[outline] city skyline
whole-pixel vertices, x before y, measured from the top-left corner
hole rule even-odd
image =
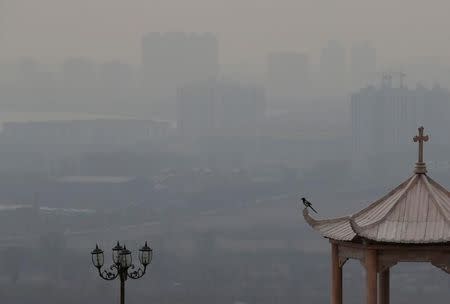
[[[133,0],[128,2],[96,0],[90,1],[67,1],[44,0],[37,2],[3,0],[4,11],[0,15],[3,35],[0,56],[3,60],[31,55],[42,61],[54,62],[66,57],[90,57],[94,59],[117,60],[133,63],[139,62],[140,54],[135,47],[146,32],[210,32],[216,34],[221,42],[220,62],[224,64],[249,62],[262,63],[270,51],[294,51],[310,53],[312,62],[317,62],[324,43],[329,40],[338,40],[349,46],[355,42],[369,40],[378,48],[381,60],[390,63],[400,59],[436,57],[449,64],[450,44],[440,37],[439,32],[448,26],[445,14],[447,2],[435,0],[433,5],[419,1],[379,1],[375,3],[348,0],[337,3],[317,1],[297,1],[285,0],[276,2],[248,0],[244,2],[215,0],[167,1],[153,1]]]

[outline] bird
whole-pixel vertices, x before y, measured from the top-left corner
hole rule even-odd
[[[318,213],[312,206],[312,205],[306,198],[302,197],[301,199],[305,208],[309,208],[314,212],[317,214]]]

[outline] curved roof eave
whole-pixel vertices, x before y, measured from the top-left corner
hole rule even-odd
[[[338,218],[322,220],[317,220],[312,217],[309,213],[308,209],[306,207],[303,211],[303,215],[307,223],[315,230],[320,233],[323,237],[335,240],[342,241],[352,241],[356,237],[356,233],[352,229],[350,225],[348,216]]]

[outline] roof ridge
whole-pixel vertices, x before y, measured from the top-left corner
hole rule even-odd
[[[379,199],[372,203],[370,205],[354,214],[353,214],[349,217],[356,217],[367,211],[371,210],[372,209],[376,206],[382,201],[383,201],[387,198],[392,195],[396,192],[401,188],[409,183],[411,179],[412,179],[418,174],[414,174],[409,178],[390,191],[385,195]]]
[[[359,225],[354,221],[353,217],[350,217],[349,220],[350,226],[353,231],[359,236],[366,237],[363,231]]]
[[[448,218],[443,210],[441,205],[436,197],[436,196],[431,188],[431,184],[429,180],[427,179],[432,179],[428,177],[424,179],[425,181],[425,185],[427,188],[430,194],[431,200],[434,204],[438,211],[445,220],[450,223],[450,218]],[[434,183],[432,184],[436,185],[437,183],[432,180]],[[448,197],[448,193],[446,190],[445,193]],[[442,186],[438,185],[441,186],[437,188],[439,188]]]
[[[407,181],[407,185],[401,190],[402,192],[401,194],[392,205],[386,214],[378,220],[370,224],[363,226],[358,225],[355,220],[357,215],[351,216],[350,221],[352,228],[356,231],[352,224],[353,222],[358,228],[358,230],[363,229],[369,229],[377,225],[381,222],[386,219],[386,217],[390,215],[395,207],[399,202],[407,193],[407,191],[419,181],[420,177],[416,177],[420,174],[415,174],[408,180]],[[377,201],[377,205],[387,197],[391,196],[389,195],[388,195]],[[375,202],[374,204],[371,205],[375,205]]]
[[[425,174],[426,175],[429,182],[438,188],[442,191],[450,198],[450,192],[436,181],[429,176]]]

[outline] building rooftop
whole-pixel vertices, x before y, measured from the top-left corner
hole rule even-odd
[[[121,176],[66,176],[59,178],[57,181],[61,183],[81,183],[86,184],[101,183],[114,184],[123,183],[127,183],[132,181],[135,180],[135,177]]]
[[[386,195],[373,203],[366,208],[352,215],[334,219],[318,220],[311,217],[307,209],[303,210],[303,215],[309,224],[324,237],[335,240],[344,241],[355,241],[359,239],[364,239],[378,242],[397,243],[409,243],[418,244],[450,242],[450,196],[448,191],[427,175],[426,165],[423,161],[423,143],[428,141],[428,136],[423,136],[423,126],[419,130],[419,135],[415,137],[414,141],[419,143],[419,160],[416,164],[416,168],[413,175]]]

